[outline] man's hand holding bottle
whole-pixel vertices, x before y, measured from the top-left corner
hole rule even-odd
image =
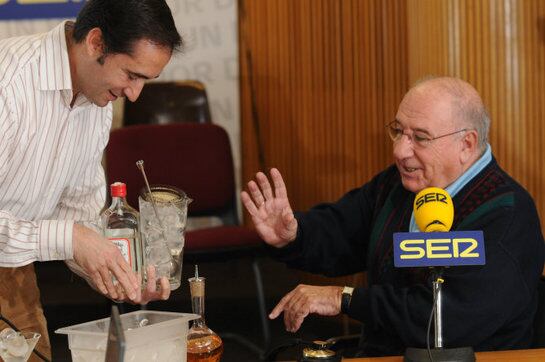
[[[136,304],[144,304],[154,300],[167,300],[170,294],[170,285],[167,277],[161,277],[158,287],[156,283],[155,270],[152,266],[148,268],[148,282],[143,287],[141,276],[134,272],[121,253],[118,247],[108,240],[89,228],[82,225],[74,224],[73,237],[74,260],[84,274],[87,280],[100,292],[112,300],[120,302],[128,302]]]

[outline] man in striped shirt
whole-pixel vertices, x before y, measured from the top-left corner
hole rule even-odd
[[[145,303],[150,300],[168,298],[170,290],[165,281],[158,292],[151,283],[141,293],[140,282],[115,245],[84,225],[83,221],[95,221],[105,202],[105,179],[101,161],[103,151],[108,139],[112,116],[111,102],[122,96],[133,102],[137,99],[146,80],[157,78],[174,53],[183,43],[176,29],[170,10],[164,0],[89,0],[74,23],[66,21],[47,33],[0,40],[0,130],[2,137],[0,144],[0,312],[22,330],[30,330],[42,333],[40,350],[50,356],[46,324],[40,302],[33,265],[34,261],[65,260],[96,289],[110,298],[129,300],[135,303]],[[117,287],[112,284],[112,275],[120,282]]]

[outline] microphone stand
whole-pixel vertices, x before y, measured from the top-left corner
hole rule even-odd
[[[444,281],[441,277],[442,271],[442,267],[438,271],[434,271],[434,275],[432,284],[433,290],[433,299],[435,302],[434,316],[435,346],[437,348],[443,348],[442,327],[442,285]]]
[[[472,347],[444,348],[443,344],[442,325],[442,286],[444,282],[442,278],[443,267],[438,268],[432,268],[433,282],[432,281],[433,297],[435,307],[434,312],[435,348],[429,350],[425,348],[407,348],[404,357],[404,362],[422,362],[426,361],[441,362],[475,362],[475,355]]]

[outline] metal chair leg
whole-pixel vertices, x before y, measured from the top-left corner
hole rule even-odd
[[[263,361],[267,353],[270,346],[271,335],[265,300],[264,288],[259,263],[257,259],[252,259],[252,267],[255,279],[256,290],[258,303],[259,314],[263,338],[263,345],[259,346],[251,341],[247,338],[236,333],[224,332],[219,334],[222,339],[232,340],[239,343],[259,356],[259,360]]]
[[[264,290],[261,273],[258,260],[254,259],[252,263],[255,279],[257,294],[259,311],[261,322],[263,338],[263,347],[264,351],[268,350],[270,346],[271,335],[269,321],[267,313],[266,306]]]

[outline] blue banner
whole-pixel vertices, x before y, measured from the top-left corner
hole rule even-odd
[[[396,267],[419,267],[438,266],[485,265],[485,252],[483,231],[455,231],[453,232],[435,232],[431,233],[415,232],[394,233],[394,263]]]
[[[85,0],[0,0],[0,20],[34,19],[67,18],[75,18],[85,2]]]

